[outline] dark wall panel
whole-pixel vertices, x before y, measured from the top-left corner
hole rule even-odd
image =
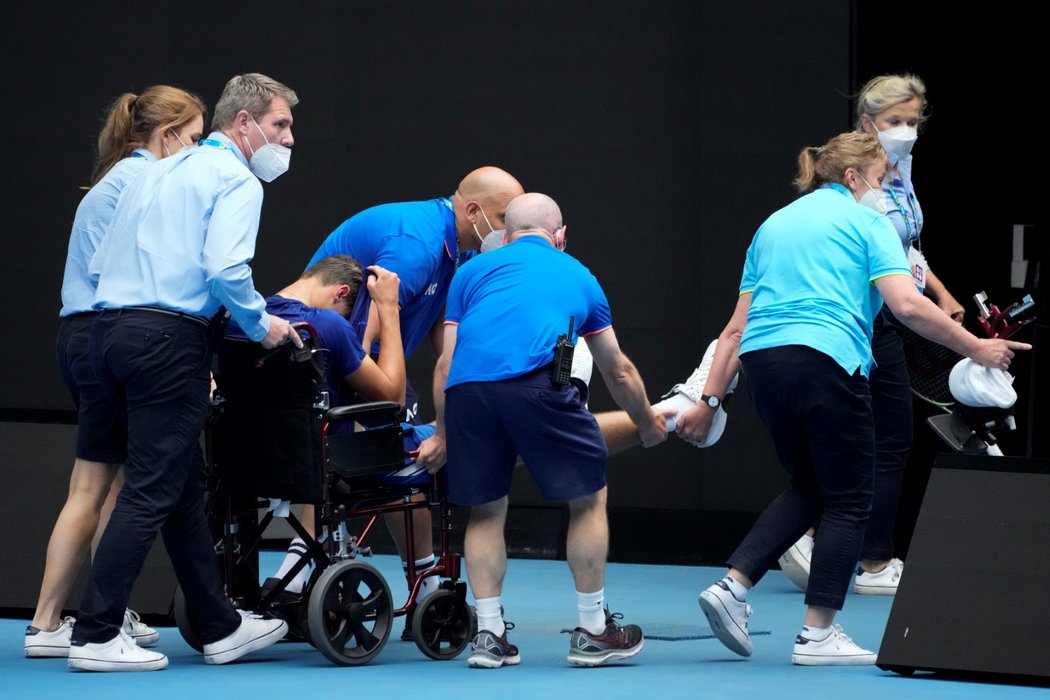
[[[570,251],[590,266],[606,287],[620,343],[640,368],[653,398],[688,375],[732,311],[744,250],[761,219],[795,196],[790,186],[798,150],[845,128],[852,59],[850,4],[830,0],[799,4],[695,2],[510,3],[342,2],[327,0],[294,6],[270,2],[228,5],[169,1],[64,7],[60,14],[32,2],[5,6],[0,51],[10,67],[3,79],[10,119],[2,187],[6,273],[0,283],[18,341],[5,343],[0,368],[0,408],[18,414],[71,408],[55,374],[51,357],[66,241],[104,107],[121,92],[167,82],[197,91],[212,105],[230,74],[258,70],[286,82],[300,93],[291,172],[267,187],[255,267],[256,287],[270,293],[297,275],[321,238],[351,213],[379,202],[449,196],[464,173],[481,164],[499,164],[517,175],[527,189],[548,192],[561,203],[569,228]],[[741,386],[727,435],[716,448],[699,452],[679,442],[618,457],[609,465],[613,506],[758,511],[784,483],[770,446]],[[410,364],[415,383],[427,388],[429,352],[423,348]],[[591,408],[613,408],[607,392],[596,386]]]

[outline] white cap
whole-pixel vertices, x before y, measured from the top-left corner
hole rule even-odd
[[[1013,376],[1001,369],[985,367],[966,357],[955,365],[949,374],[949,390],[958,402],[971,407],[995,407],[1005,409],[1012,407],[1016,401],[1017,395],[1013,387]]]

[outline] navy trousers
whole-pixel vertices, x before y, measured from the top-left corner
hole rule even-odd
[[[118,415],[127,418],[128,445],[124,484],[107,527],[98,545],[73,633],[73,644],[105,642],[117,636],[133,585],[159,530],[185,596],[192,622],[203,643],[215,642],[233,633],[241,619],[226,596],[204,513],[204,464],[199,441],[209,408],[210,331],[200,318],[139,310],[124,309],[102,311],[92,329],[89,352],[96,375]]]
[[[757,583],[782,554],[816,521],[819,525],[805,600],[806,604],[841,610],[865,532],[872,500],[874,473],[874,443],[872,413],[867,380],[857,372],[850,376],[830,357],[806,346],[786,346],[744,353],[740,358],[750,394],[759,415],[771,434],[777,454],[791,478],[789,487],[769,504],[728,562]]]

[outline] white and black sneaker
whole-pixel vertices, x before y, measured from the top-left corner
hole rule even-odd
[[[124,616],[122,627],[125,632],[141,647],[148,647],[156,644],[159,640],[160,635],[156,630],[141,622],[140,616],[134,611],[130,609],[126,609]]]
[[[68,665],[70,669],[103,672],[121,672],[152,671],[165,669],[169,662],[164,654],[140,648],[122,628],[113,639],[103,643],[88,643],[70,646]]]
[[[803,592],[807,590],[810,572],[812,555],[815,542],[814,537],[807,534],[805,534],[779,557],[778,562],[785,577]]]
[[[716,637],[733,652],[742,656],[752,656],[753,646],[748,634],[748,619],[752,612],[752,608],[747,602],[737,599],[724,581],[720,580],[700,593],[698,601],[701,609],[705,615]]]
[[[76,618],[66,617],[61,620],[58,628],[53,631],[45,631],[31,625],[27,626],[25,634],[24,653],[27,658],[63,658],[69,656],[70,640],[72,628]]]
[[[878,654],[860,647],[848,636],[844,633],[840,625],[834,625],[829,635],[824,640],[813,640],[805,638],[800,634],[796,638],[791,662],[796,665],[813,666],[874,665]]]
[[[232,634],[221,640],[203,646],[205,663],[218,665],[229,663],[251,652],[259,650],[278,642],[284,637],[288,629],[287,623],[282,620],[247,611],[237,610],[242,619],[241,623]]]
[[[880,571],[872,573],[867,572],[858,566],[853,587],[853,592],[858,594],[894,596],[896,593],[903,570],[903,563],[900,559],[894,558]]]

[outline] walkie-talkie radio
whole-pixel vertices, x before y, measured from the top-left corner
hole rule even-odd
[[[574,326],[574,316],[570,316],[568,332],[558,337],[554,351],[554,358],[552,370],[552,383],[556,386],[564,386],[570,384],[575,344],[572,341]]]

